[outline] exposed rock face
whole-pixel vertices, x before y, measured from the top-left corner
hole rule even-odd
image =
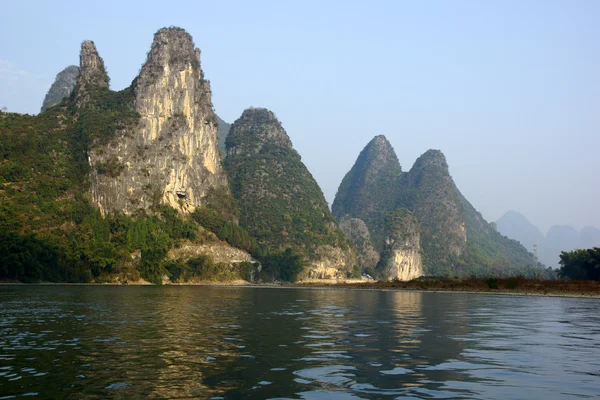
[[[41,109],[41,113],[52,106],[60,103],[65,98],[69,98],[76,84],[79,73],[79,67],[71,65],[59,72],[44,99]]]
[[[118,132],[108,146],[94,147],[89,153],[89,162],[92,167],[91,190],[93,201],[105,212],[122,212],[129,214],[140,208],[147,209],[156,203],[166,204],[183,213],[190,212],[203,203],[208,191],[212,188],[228,188],[217,144],[217,125],[211,102],[210,84],[204,78],[200,65],[200,51],[194,48],[191,36],[180,28],[164,28],[157,32],[147,59],[131,88],[134,94],[133,107],[140,117],[137,126]],[[92,85],[99,89],[108,85],[108,79],[101,79],[99,72],[104,71],[104,67],[91,42],[84,42],[81,59],[82,63],[78,87],[86,88]],[[101,166],[117,165],[118,174],[99,174]],[[77,95],[78,102],[82,90]]]
[[[408,281],[419,277],[423,275],[423,270],[421,256],[420,233],[420,229],[416,219],[411,212],[405,209],[399,209],[390,213],[387,219],[386,228],[387,234],[385,248],[382,254],[381,260],[378,266],[384,276],[389,280],[395,280]]]
[[[371,269],[376,267],[380,259],[380,255],[375,249],[371,243],[371,239],[368,227],[361,219],[355,218],[343,217],[339,224],[340,228],[348,238],[355,243],[357,250],[357,261],[359,266],[363,269]]]
[[[342,181],[332,205],[332,213],[339,221],[346,216],[362,219],[370,230],[373,244],[378,251],[382,250],[384,245],[383,224],[384,216],[396,207],[402,173],[400,164],[392,146],[384,136],[380,135],[371,140],[361,152],[352,168],[346,175]]]
[[[92,91],[100,89],[109,89],[109,78],[102,59],[99,54],[93,41],[84,41],[81,46],[80,59],[80,71],[74,91],[76,106],[81,109],[86,106],[90,99]]]
[[[262,244],[271,250],[278,251],[291,248],[308,260],[308,266],[300,276],[342,276],[356,264],[356,257],[350,243],[343,236],[329,210],[321,190],[295,150],[287,134],[273,113],[269,110],[253,108],[245,110],[240,118],[233,123],[226,141],[227,155],[225,162],[234,195],[238,200],[241,208],[240,223]]]
[[[237,263],[248,262],[256,263],[256,260],[251,257],[247,252],[230,246],[225,243],[211,243],[205,244],[187,243],[176,248],[172,248],[167,255],[168,259],[184,262],[192,258],[202,255],[209,255],[214,263],[232,265]]]
[[[467,248],[467,234],[466,223],[459,193],[449,173],[445,157],[440,150],[429,150],[421,156],[417,160],[403,181],[400,200],[398,205],[410,209],[414,214],[421,225],[421,236],[424,255],[424,262],[430,273],[437,274],[438,266],[453,265],[457,258],[464,254]]]

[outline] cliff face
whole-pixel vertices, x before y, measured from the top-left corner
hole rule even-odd
[[[332,217],[320,188],[294,149],[287,134],[273,113],[267,109],[246,109],[240,118],[233,123],[226,141],[227,157],[225,162],[234,196],[238,199],[241,208],[240,223],[263,245],[272,250],[293,249],[309,262],[302,276],[311,277],[340,276],[357,262],[355,254]]]
[[[368,228],[364,221],[358,218],[343,217],[339,224],[340,228],[349,239],[356,245],[357,253],[357,261],[359,266],[364,269],[374,269],[379,261],[380,255],[372,245],[370,233]]]
[[[55,80],[51,86],[44,99],[41,109],[41,113],[52,106],[60,103],[65,98],[69,98],[76,84],[79,73],[79,67],[71,65],[66,68],[56,75]]]
[[[380,135],[371,140],[361,152],[352,168],[346,175],[341,183],[332,205],[332,213],[339,220],[347,216],[361,219],[365,222],[370,231],[373,244],[378,251],[382,251],[384,244],[384,216],[395,208],[397,200],[402,173],[400,164],[392,146],[384,136]]]
[[[109,78],[102,59],[99,55],[95,45],[93,41],[84,41],[81,46],[80,57],[80,72],[74,89],[72,95],[74,95],[74,103],[78,109],[82,109],[87,106],[94,92],[104,89],[109,89]]]
[[[387,232],[385,247],[378,268],[388,280],[395,280],[408,281],[423,276],[423,269],[421,255],[420,230],[419,224],[411,212],[405,209],[399,209],[390,213],[387,218],[386,225],[386,234]]]
[[[210,85],[204,78],[200,65],[200,51],[194,48],[191,36],[180,28],[163,28],[155,34],[151,49],[139,75],[129,88],[131,101],[129,105],[139,114],[137,125],[118,130],[107,145],[92,145],[88,154],[91,167],[91,192],[93,200],[103,212],[122,212],[129,214],[140,208],[147,209],[157,203],[166,204],[183,213],[190,212],[203,203],[208,191],[212,188],[227,188],[227,182],[222,168],[217,142],[217,127],[216,118],[212,109]],[[108,88],[108,78],[103,78],[104,65],[90,41],[82,44],[81,71],[76,90],[76,102],[81,107],[85,106],[90,92]]]

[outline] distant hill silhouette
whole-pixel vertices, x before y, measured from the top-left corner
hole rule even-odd
[[[539,261],[547,266],[558,267],[560,251],[570,251],[575,249],[596,247],[600,246],[600,229],[590,226],[586,226],[579,232],[573,227],[566,225],[552,225],[545,235],[523,215],[515,211],[509,211],[497,221],[497,228],[498,232],[510,238],[518,241],[530,251],[533,251],[533,245],[538,245],[538,255]]]

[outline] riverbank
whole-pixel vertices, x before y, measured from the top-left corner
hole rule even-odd
[[[305,283],[300,282],[284,285],[289,287],[356,290],[410,291],[439,292],[457,292],[461,293],[536,296],[565,297],[594,298],[600,298],[600,282],[594,281],[548,280],[542,280],[519,278],[456,279],[432,279],[422,278],[405,282],[397,281],[391,282],[379,281],[352,283],[341,282],[333,283],[317,283],[313,282]]]
[[[327,280],[323,281],[313,280],[307,282],[285,283],[252,283],[241,280],[226,282],[207,281],[178,283],[169,283],[164,286],[207,286],[240,287],[303,289],[341,290],[392,291],[401,291],[484,294],[530,296],[600,298],[600,281],[538,280],[519,278],[454,279],[422,278],[406,282],[397,281],[393,282],[357,280]],[[47,282],[31,283],[9,282],[0,282],[0,286],[20,285],[25,286],[55,286],[59,285],[72,286],[155,286],[145,281],[130,282],[126,284],[113,282],[101,283],[57,283]]]

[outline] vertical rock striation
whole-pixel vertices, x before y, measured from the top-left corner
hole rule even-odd
[[[408,281],[419,277],[423,275],[423,270],[421,256],[420,229],[416,219],[411,212],[406,209],[398,209],[390,213],[386,220],[386,238],[385,247],[378,267],[384,276],[389,280],[395,280]]]
[[[212,108],[210,84],[204,77],[200,64],[200,51],[194,47],[191,36],[181,28],[163,28],[156,33],[145,64],[129,89],[131,105],[140,117],[137,125],[119,130],[107,145],[92,146],[89,156],[89,162],[92,167],[91,190],[93,201],[105,212],[122,212],[129,214],[140,208],[147,209],[159,203],[168,205],[183,213],[191,212],[200,205],[204,204],[207,193],[213,188],[227,189],[227,182],[222,167],[217,141],[217,122]],[[83,42],[81,60],[81,74],[78,81],[77,102],[83,100],[88,87],[93,86],[100,90],[108,87],[108,79],[103,79],[100,73],[104,67],[91,42]]]
[[[66,68],[57,74],[55,80],[51,86],[44,99],[41,109],[41,113],[52,106],[60,103],[65,98],[69,98],[76,84],[79,73],[79,67],[72,65]]]
[[[359,266],[363,269],[374,269],[377,265],[380,259],[380,255],[373,246],[371,240],[369,229],[363,220],[357,218],[343,217],[339,223],[340,228],[349,239],[356,245],[357,253],[357,261]]]
[[[98,90],[109,89],[109,78],[105,68],[103,60],[100,56],[93,41],[84,41],[81,46],[80,57],[80,72],[73,93],[76,107],[81,110],[87,106],[94,92]]]

